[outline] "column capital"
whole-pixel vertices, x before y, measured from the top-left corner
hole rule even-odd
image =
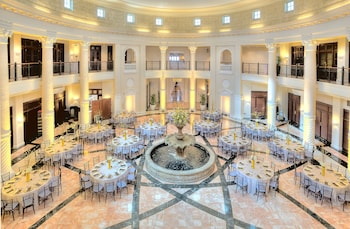
[[[305,49],[305,51],[316,51],[317,46],[317,42],[314,40],[303,40],[302,43],[304,45]]]
[[[82,49],[88,49],[91,43],[92,42],[86,41],[80,41],[79,44]]]
[[[8,44],[8,39],[12,34],[13,32],[11,30],[4,28],[0,28],[0,44]]]
[[[277,46],[276,42],[275,44],[273,39],[266,39],[265,42],[266,47],[268,50],[269,51],[276,51]]]
[[[168,46],[159,46],[160,51],[162,52],[166,52],[166,51],[168,48]]]
[[[197,48],[196,46],[189,46],[188,49],[189,49],[191,53],[195,53]]]
[[[48,48],[52,48],[53,46],[53,44],[56,40],[56,34],[57,36],[56,32],[48,31],[47,32],[47,36],[42,37],[41,40],[43,44],[43,47]]]

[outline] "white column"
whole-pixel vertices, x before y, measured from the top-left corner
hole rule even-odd
[[[267,112],[267,123],[270,128],[275,128],[276,124],[276,72],[276,45],[273,43],[267,43],[266,46],[268,49],[268,91]]]
[[[189,46],[190,54],[190,68],[191,72],[190,85],[190,109],[191,111],[195,111],[196,109],[196,88],[195,69],[196,53],[196,51],[197,47],[193,46],[191,46],[190,48]]]
[[[166,46],[160,46],[161,56],[161,69],[160,86],[160,110],[162,111],[166,111],[166,81],[165,77],[166,63],[166,51],[168,47]]]
[[[55,118],[54,113],[54,99],[53,76],[53,44],[55,41],[55,33],[48,33],[48,36],[42,38],[42,61],[43,59],[42,66],[42,113],[43,141],[53,143],[54,141]]]
[[[7,172],[11,172],[11,138],[10,119],[9,86],[8,63],[7,59],[8,53],[7,47],[8,45],[8,38],[13,33],[9,29],[9,25],[0,24],[0,56],[3,58],[0,58],[0,109],[1,133],[1,175]]]
[[[88,72],[89,62],[88,58],[89,44],[91,43],[85,42],[80,42],[80,118],[79,122],[81,126],[88,126],[90,123],[89,101],[89,79]]]
[[[121,66],[123,66],[124,58],[120,44],[115,44],[114,53],[114,99],[115,97],[114,106],[114,115],[115,115],[122,111],[123,108],[122,107],[123,102],[122,100],[123,98],[121,93],[122,91],[121,87],[122,87],[119,79],[121,78],[123,69]]]
[[[316,99],[317,76],[316,67],[316,51],[317,43],[311,40],[312,39],[303,40],[303,44],[305,48],[304,75],[304,123],[303,142],[308,144],[314,145],[315,141],[315,121]]]
[[[342,141],[341,128],[341,126],[343,119],[341,119],[343,111],[342,106],[342,99],[334,97],[332,99],[332,141],[331,139],[332,144],[331,145],[334,149],[339,150],[340,150]]]

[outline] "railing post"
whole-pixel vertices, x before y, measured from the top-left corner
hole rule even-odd
[[[344,81],[345,71],[344,65],[342,68],[342,75],[341,73],[342,77],[341,85],[344,85]]]
[[[80,61],[76,62],[78,63],[78,74],[80,74]]]
[[[15,61],[14,66],[14,80],[17,81],[17,64]]]

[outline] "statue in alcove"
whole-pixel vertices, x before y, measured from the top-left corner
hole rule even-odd
[[[171,93],[171,101],[174,102],[180,102],[182,99],[182,94],[180,86],[179,87],[178,82],[176,82],[173,90]]]

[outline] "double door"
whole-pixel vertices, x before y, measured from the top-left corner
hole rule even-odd
[[[292,94],[293,93],[288,93],[288,119],[293,126],[299,127],[300,123],[300,96]]]

